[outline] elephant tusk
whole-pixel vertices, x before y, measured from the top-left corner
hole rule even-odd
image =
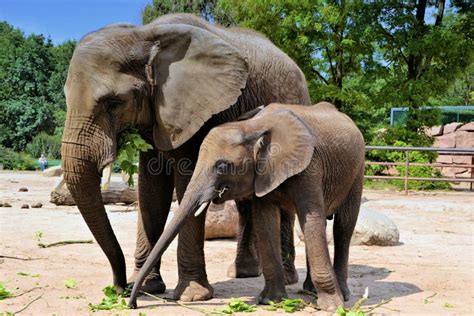
[[[207,207],[210,203],[210,201],[208,201],[201,204],[201,205],[195,213],[195,217],[199,216]]]

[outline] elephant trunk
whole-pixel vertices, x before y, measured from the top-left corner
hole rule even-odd
[[[69,119],[66,123],[61,151],[62,157],[62,165],[65,182],[85,221],[97,242],[106,255],[112,267],[114,279],[114,285],[116,285],[119,291],[123,291],[126,286],[126,277],[125,260],[122,251],[110,224],[103,204],[100,186],[100,172],[103,167],[102,164],[110,162],[110,158],[103,158],[107,152],[113,153],[114,149],[114,142],[111,138],[101,137],[96,139],[97,135],[83,136],[88,135],[82,128],[80,130],[68,127]],[[101,144],[99,144],[97,139],[101,139]]]
[[[184,196],[180,204],[178,209],[174,214],[172,221],[167,226],[148,257],[145,263],[141,269],[134,284],[128,304],[130,308],[136,308],[137,306],[136,301],[139,291],[144,280],[176,236],[188,217],[192,216],[194,211],[196,216],[197,216],[207,209],[208,205],[210,204],[211,198],[203,198],[207,194],[202,194],[203,190],[201,185],[196,185],[201,181],[194,181],[191,179]]]

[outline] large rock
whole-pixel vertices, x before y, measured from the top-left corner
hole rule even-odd
[[[426,130],[426,134],[429,136],[438,136],[443,135],[443,125],[437,125],[439,126],[434,126]]]
[[[234,201],[228,201],[219,205],[211,204],[208,209],[206,216],[205,229],[205,239],[226,238],[232,238],[236,237],[238,233],[238,229],[239,217],[236,205]]]
[[[362,205],[357,222],[351,241],[351,245],[383,246],[391,246],[398,245],[399,241],[399,230],[393,221],[385,215],[377,212]],[[329,244],[333,242],[333,220],[327,222],[327,228],[326,233]]]
[[[457,130],[461,131],[469,131],[474,132],[474,122],[469,122],[471,123],[468,123],[462,126]]]
[[[435,141],[433,147],[440,148],[454,148],[456,144],[455,134],[454,133],[450,133],[435,138]]]
[[[443,133],[444,135],[455,132],[462,124],[463,123],[453,122],[455,123],[450,123],[445,125],[443,129]]]
[[[58,177],[62,175],[62,170],[61,166],[56,166],[48,168],[43,171],[43,176],[48,177]]]
[[[455,137],[456,147],[459,148],[470,148],[474,147],[474,133],[465,131],[459,131],[455,133]]]

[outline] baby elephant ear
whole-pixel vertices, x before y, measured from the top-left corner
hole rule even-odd
[[[260,197],[265,195],[277,188],[282,183],[287,179],[301,172],[306,169],[311,161],[313,155],[315,143],[315,138],[314,134],[304,121],[292,112],[288,110],[278,110],[278,111],[265,115],[260,116],[257,120],[262,121],[262,125],[266,126],[263,133],[256,141],[254,147],[254,151],[256,169],[256,173],[254,185],[256,196]]]
[[[157,148],[161,150],[169,150],[177,148],[192,137],[204,124],[211,116],[227,109],[237,102],[242,90],[246,85],[248,74],[248,67],[247,62],[238,49],[218,36],[204,29],[183,24],[149,25],[145,26],[151,35],[151,40],[156,44],[152,46],[146,72],[155,92],[155,112],[154,141]]]

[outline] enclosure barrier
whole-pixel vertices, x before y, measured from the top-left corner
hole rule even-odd
[[[366,151],[375,150],[379,150],[400,151],[405,152],[405,162],[376,162],[366,161],[366,165],[398,166],[405,166],[405,172],[404,176],[395,176],[365,175],[365,179],[392,180],[404,180],[404,184],[405,194],[408,195],[408,181],[436,181],[459,182],[466,182],[470,183],[470,189],[472,192],[474,180],[474,166],[472,158],[471,160],[471,164],[457,164],[453,163],[448,165],[440,163],[414,163],[409,161],[409,153],[415,151],[430,151],[437,152],[442,155],[447,155],[468,156],[474,157],[474,148],[442,148],[420,147],[408,147],[386,146],[366,146]],[[445,177],[437,178],[409,177],[409,167],[411,166],[443,167],[458,168],[471,168],[471,178],[467,178]]]

